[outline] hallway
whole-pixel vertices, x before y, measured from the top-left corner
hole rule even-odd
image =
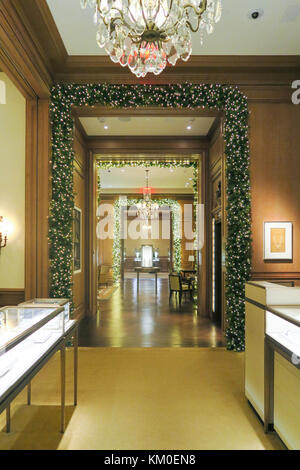
[[[81,321],[79,331],[79,345],[83,347],[208,347],[220,347],[225,345],[221,329],[213,325],[209,319],[198,317],[195,305],[190,300],[189,296],[183,299],[181,308],[174,298],[169,303],[168,279],[159,278],[157,293],[156,295],[154,279],[148,278],[141,278],[139,292],[137,293],[136,279],[126,279],[120,287],[115,290],[109,299],[99,301],[99,307],[96,317],[90,318],[86,317]]]

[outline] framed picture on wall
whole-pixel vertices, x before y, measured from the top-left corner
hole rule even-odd
[[[74,273],[78,273],[81,272],[81,266],[82,260],[81,261],[82,246],[81,248],[82,242],[82,212],[80,208],[74,207],[74,226],[73,230],[74,238]]]
[[[264,260],[271,260],[275,261],[278,260],[291,261],[293,256],[293,226],[292,222],[264,222]]]

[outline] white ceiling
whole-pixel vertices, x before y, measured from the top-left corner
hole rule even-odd
[[[193,54],[198,55],[299,55],[300,7],[300,0],[241,0],[223,0],[223,14],[221,20],[217,25],[214,33],[205,37],[204,45],[200,46],[199,33],[193,34]],[[80,0],[47,0],[49,6],[67,50],[70,55],[106,55],[105,51],[97,46],[95,38],[96,34],[96,27],[93,22],[93,13],[91,9],[82,10],[80,6]],[[262,18],[254,21],[249,19],[248,15],[251,10],[263,8],[264,12]]]
[[[92,117],[81,117],[80,120],[88,136],[156,136],[206,136],[208,133],[215,118],[201,117],[168,117],[142,116],[136,117],[132,116],[114,117],[107,116],[102,118]],[[187,129],[188,125],[192,129]]]
[[[149,186],[153,188],[153,194],[160,192],[159,190],[164,189],[175,188],[178,190],[182,189],[182,192],[192,192],[192,188],[193,168],[173,168],[175,169],[153,167],[149,169]],[[146,178],[145,168],[141,167],[133,168],[129,166],[124,168],[112,168],[109,170],[101,170],[100,173],[101,189],[118,189],[123,188],[134,189],[138,192],[140,188],[145,187],[145,176]]]

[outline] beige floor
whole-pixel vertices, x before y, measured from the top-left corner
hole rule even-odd
[[[12,432],[8,435],[0,431],[0,449],[202,449],[282,449],[282,445],[275,435],[264,435],[262,425],[244,398],[243,385],[244,355],[219,349],[158,349],[82,348],[79,355],[79,403],[77,407],[67,406],[68,420],[65,435],[59,435],[59,364],[57,355],[40,373],[33,382],[33,403],[31,407],[25,406],[25,395],[22,391],[12,409]],[[72,399],[72,354],[68,350],[68,404]],[[3,430],[5,415],[0,416],[1,429]]]

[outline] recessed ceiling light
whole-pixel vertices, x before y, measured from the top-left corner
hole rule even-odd
[[[108,126],[106,125],[104,125],[104,129],[107,130],[108,128]]]
[[[191,130],[192,128],[191,124],[190,126],[189,124],[186,128],[187,130]]]

